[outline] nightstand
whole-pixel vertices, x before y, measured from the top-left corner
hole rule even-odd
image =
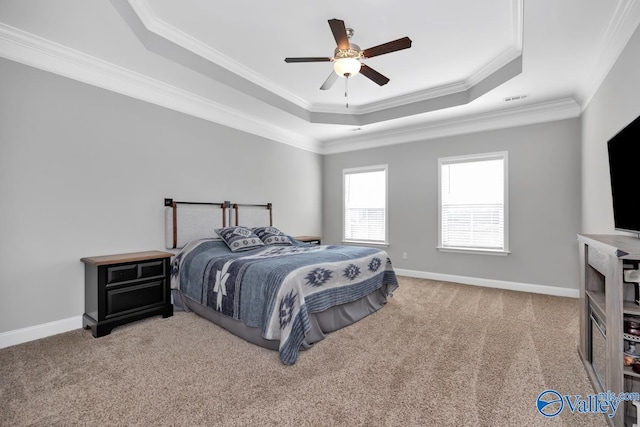
[[[311,243],[320,245],[321,243],[321,237],[319,236],[296,236],[293,238],[299,241],[307,243]]]
[[[85,312],[83,316],[83,329],[92,329],[92,335],[97,338],[109,334],[114,327],[155,315],[161,315],[165,318],[173,315],[170,292],[170,260],[172,253],[156,251],[141,252],[81,258],[85,266]]]

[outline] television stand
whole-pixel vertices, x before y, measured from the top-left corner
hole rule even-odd
[[[640,264],[640,239],[624,235],[578,235],[580,270],[580,337],[578,350],[596,394],[609,391],[618,394],[622,392],[640,392],[640,375],[632,370],[630,366],[624,366],[624,352],[633,337],[624,337],[623,319],[627,317],[640,320],[640,306],[634,301],[637,284],[624,281],[624,270],[637,269]],[[637,410],[630,400],[621,403],[613,418],[605,417],[610,426],[621,427],[637,423]]]

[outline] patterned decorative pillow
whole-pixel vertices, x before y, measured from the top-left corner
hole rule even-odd
[[[243,251],[253,249],[264,245],[261,239],[249,228],[241,226],[236,226],[234,227],[229,227],[217,229],[214,231],[220,236],[230,249],[233,252]]]
[[[292,242],[289,236],[282,232],[278,229],[274,227],[258,227],[253,229],[253,232],[267,245],[292,245]]]

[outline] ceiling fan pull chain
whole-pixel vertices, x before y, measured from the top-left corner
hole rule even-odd
[[[346,104],[346,108],[350,107],[349,106],[348,99],[348,87],[349,73],[345,73],[345,92]]]

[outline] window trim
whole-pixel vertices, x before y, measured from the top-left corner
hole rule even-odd
[[[509,249],[509,216],[508,159],[508,151],[495,152],[456,156],[438,158],[437,178],[438,192],[438,242],[437,249],[442,252],[447,252],[473,254],[506,256],[511,253]],[[503,175],[503,237],[504,241],[503,249],[493,249],[471,248],[453,247],[443,246],[442,240],[442,166],[446,164],[502,159],[504,168]]]
[[[343,169],[342,192],[342,243],[365,245],[388,246],[388,218],[389,214],[388,209],[388,201],[389,197],[388,188],[388,164],[375,165]],[[383,170],[385,173],[385,198],[384,241],[372,240],[366,240],[346,239],[345,232],[346,232],[345,221],[345,197],[346,175],[348,174],[372,172],[378,172]]]

